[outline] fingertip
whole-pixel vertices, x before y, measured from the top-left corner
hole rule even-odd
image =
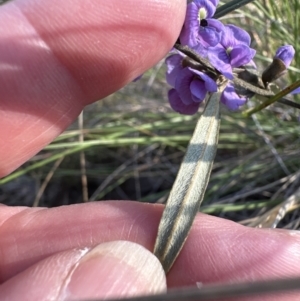
[[[63,2],[56,0],[43,0],[38,3],[34,0],[20,1],[20,9],[35,29],[37,33],[51,50],[54,55],[62,64],[73,78],[86,96],[82,101],[86,104],[104,97],[125,85],[151,67],[166,55],[173,46],[179,35],[185,16],[186,0],[129,0],[125,1],[113,0],[109,1],[101,0],[94,0],[87,2],[82,11],[82,0],[67,0]]]
[[[231,221],[203,214],[199,214],[196,218],[191,231],[184,247],[168,276],[168,285],[171,287],[177,287],[181,285],[193,285],[197,282],[201,282],[205,284],[218,282],[220,283],[237,282],[257,280],[265,280],[283,277],[291,277],[300,276],[297,267],[300,262],[300,234],[291,232],[284,230],[279,231],[276,229],[263,229],[247,227]],[[183,273],[184,271],[188,271],[188,276]]]
[[[116,298],[122,296],[133,296],[160,293],[166,291],[166,278],[162,267],[157,258],[150,252],[140,245],[126,241],[115,241],[98,245],[85,255],[80,261],[68,280],[68,285],[61,293],[69,300],[73,300],[93,298]]]
[[[0,11],[0,18],[4,26],[0,28],[0,52],[4,67],[0,71],[1,82],[0,93],[2,98],[0,108],[5,113],[0,119],[1,137],[0,154],[2,161],[0,168],[0,177],[7,175],[35,154],[62,132],[78,115],[84,106],[102,98],[121,88],[163,58],[171,48],[179,35],[185,15],[186,0],[138,0],[118,1],[94,0],[82,2],[81,0],[15,0],[2,7]]]
[[[163,269],[158,260],[152,253],[140,245],[126,241],[115,241],[101,244],[91,249],[85,248],[69,250],[57,253],[36,263],[20,273],[9,279],[0,286],[0,300],[75,300],[116,298],[121,297],[152,294],[160,293],[166,291],[166,278]]]

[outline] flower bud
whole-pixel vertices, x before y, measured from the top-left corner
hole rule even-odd
[[[266,68],[262,74],[262,80],[266,88],[268,85],[268,84],[274,81],[286,73],[286,66],[284,63],[281,59],[275,57],[273,60],[273,62]]]
[[[286,73],[286,70],[290,65],[295,53],[294,47],[291,45],[286,45],[278,48],[275,55],[272,63],[265,70],[262,75],[262,79],[265,86],[266,88],[269,82],[270,83],[274,81]]]
[[[275,57],[276,58],[280,59],[284,64],[286,67],[287,68],[290,66],[291,62],[292,61],[295,54],[295,50],[293,46],[291,45],[286,45],[278,48],[276,52]]]

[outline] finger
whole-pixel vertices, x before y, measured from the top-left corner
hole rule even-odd
[[[297,231],[291,231],[275,229],[268,229],[248,228],[226,220],[216,220],[216,218],[208,216],[204,219],[202,215],[194,224],[190,235],[182,252],[168,275],[168,286],[174,288],[180,286],[194,286],[198,283],[203,284],[221,283],[226,284],[278,279],[282,278],[299,277],[300,275],[299,269],[295,265],[300,263],[300,233]],[[299,300],[300,296],[299,290],[296,292],[280,293],[248,297],[250,298],[239,298],[244,301],[294,301]],[[188,275],[183,276],[181,271],[188,270]],[[232,301],[236,300],[234,297],[223,301]]]
[[[85,105],[102,98],[120,88],[160,60],[171,48],[178,36],[184,19],[186,0],[139,0],[119,1],[93,0],[89,1],[71,0],[62,1],[56,0],[15,0],[2,6],[0,10],[1,25],[0,30],[0,78],[1,82],[0,89],[1,100],[0,107],[1,116],[0,121],[0,156],[1,160],[0,177],[6,175],[33,155],[52,140],[68,126],[80,112]]]
[[[5,207],[1,208],[0,217],[2,224],[0,230],[0,266],[2,281],[7,279],[20,272],[36,262],[57,252],[78,247],[92,247],[99,243],[114,240],[126,240],[139,243],[152,252],[159,222],[163,207],[159,205],[144,204],[133,202],[99,202],[94,203],[49,209],[22,209]],[[300,263],[300,236],[287,231],[278,231],[247,228],[232,222],[207,215],[198,214],[190,234],[184,247],[168,276],[168,286],[175,287],[190,285],[194,285],[198,282],[204,283],[255,280],[299,275],[298,267]]]
[[[163,269],[158,260],[153,254],[140,245],[124,241],[113,242],[101,244],[90,250],[85,249],[64,251],[49,257],[35,264],[9,280],[0,287],[0,300],[80,300],[96,298],[102,299],[151,294],[160,293],[166,291],[166,280]]]
[[[153,246],[161,211],[161,206],[148,206],[144,204],[132,202],[99,202],[83,205],[74,205],[48,209],[41,208],[11,207],[2,207],[0,211],[0,219],[1,223],[0,232],[0,269],[0,283],[13,276],[37,262],[55,253],[74,248],[92,247],[100,243],[117,240],[126,240],[139,243],[151,251]]]

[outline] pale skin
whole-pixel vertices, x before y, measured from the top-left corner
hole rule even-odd
[[[178,37],[184,18],[186,0],[88,0],[14,0],[0,7],[0,96],[0,177],[9,174],[55,138],[76,118],[84,106],[104,97],[130,82],[165,56]],[[1,206],[0,215],[0,299],[19,300],[47,300],[55,295],[57,300],[63,300],[59,292],[67,276],[62,273],[72,270],[86,249],[108,241],[125,240],[135,242],[149,250],[153,248],[159,220],[163,209],[161,205],[142,204],[126,201],[85,204],[49,209]],[[176,288],[201,282],[206,283],[254,280],[300,275],[300,236],[292,232],[247,228],[226,220],[199,214],[196,219],[188,240],[167,278],[168,288]],[[113,259],[108,270],[86,266],[81,272],[77,286],[84,285],[81,291],[72,295],[78,297],[90,297],[127,296],[133,293],[127,288],[134,285],[133,274],[126,271],[125,264]],[[277,295],[269,300],[299,300],[299,295]],[[112,277],[109,284],[101,285],[115,267],[120,278]],[[135,292],[144,293],[148,290],[139,284]],[[83,282],[92,274],[95,281]],[[42,293],[36,290],[38,284],[42,289]],[[254,300],[268,300],[264,297]],[[146,279],[149,283],[154,279]]]

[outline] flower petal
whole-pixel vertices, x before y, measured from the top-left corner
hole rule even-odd
[[[295,50],[293,46],[291,45],[286,45],[278,48],[275,55],[275,58],[278,58],[283,61],[287,69],[290,66],[291,62],[293,59],[295,54]]]
[[[203,46],[207,47],[211,47],[215,46],[220,42],[222,33],[221,32],[216,30],[217,29],[209,25],[205,27],[200,26],[199,31],[199,33],[197,37],[197,42],[202,44]]]
[[[190,85],[190,89],[193,96],[194,96],[193,99],[195,102],[202,102],[205,98],[207,93],[207,89],[205,87],[205,82],[199,79],[193,79]]]
[[[194,50],[201,56],[204,58],[207,57],[208,49],[208,48],[204,46],[200,43],[199,42],[196,46],[190,47]]]
[[[205,19],[210,18],[214,15],[216,9],[216,5],[214,5],[214,1],[202,0],[194,0],[194,2],[197,6],[198,10],[198,15],[200,9],[204,9],[206,12],[206,14]]]
[[[230,59],[228,55],[227,54],[226,49],[219,44],[215,47],[210,48],[209,47],[208,56],[210,62],[215,68],[229,79],[233,79],[232,70],[232,68],[230,64]]]
[[[193,102],[193,103],[189,105],[185,105],[180,98],[176,90],[175,89],[171,89],[168,93],[168,97],[170,105],[171,106],[173,110],[181,114],[190,115],[196,114],[199,108],[199,103],[197,103]]]
[[[219,2],[219,0],[209,0],[216,8]]]
[[[187,9],[186,14],[185,21],[179,38],[182,45],[196,46],[194,45],[198,44],[196,39],[198,35],[199,26],[198,13],[198,9],[197,5],[193,2],[187,5]]]
[[[175,87],[176,80],[178,76],[183,68],[180,66],[175,67],[169,74],[167,71],[166,76],[166,80],[169,85],[173,87]]]
[[[295,95],[295,94],[299,94],[300,92],[300,87],[296,89],[291,92],[290,94]]]
[[[181,63],[183,58],[181,55],[177,54],[173,54],[166,59],[165,62],[167,66],[166,79],[167,83],[173,87],[175,87],[176,78],[177,78],[180,72],[183,68]]]
[[[189,69],[187,67],[181,70],[181,71],[178,75],[175,82],[175,88],[178,93],[179,96],[184,104],[188,105],[192,103],[193,103],[192,92],[191,94],[190,88],[190,84],[193,79],[194,75]]]
[[[246,31],[241,28],[231,24],[225,26],[224,34],[223,36],[222,43],[224,43],[224,45],[223,46],[227,48],[231,46],[231,47],[237,45],[244,44],[242,45],[250,46],[251,41],[251,37],[250,36]]]
[[[255,55],[256,51],[253,49],[245,45],[241,44],[234,47],[230,53],[230,63],[232,67],[239,67],[248,64],[252,59]]]
[[[223,32],[225,28],[224,24],[220,21],[216,19],[210,18],[208,20],[207,18],[208,27],[216,28],[215,29],[216,31],[220,33],[222,33]]]
[[[221,97],[220,99],[223,104],[227,106],[230,110],[234,110],[234,111],[239,109],[239,107],[245,104],[247,100],[246,98],[241,98],[235,91],[233,84],[229,83],[224,90],[221,95]]]
[[[190,68],[191,71],[199,76],[205,83],[205,89],[210,92],[217,92],[218,87],[217,86],[216,82],[206,74],[200,71],[196,70]]]
[[[167,73],[173,72],[171,71],[176,67],[177,67],[182,64],[181,63],[183,58],[181,55],[177,54],[173,54],[166,58],[165,62],[167,66]]]

